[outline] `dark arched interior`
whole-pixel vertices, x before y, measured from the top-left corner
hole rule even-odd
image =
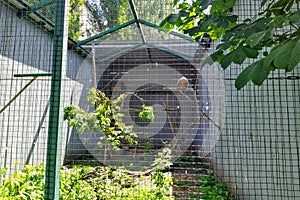
[[[138,66],[145,64],[157,63],[166,65],[177,70],[177,71],[188,79],[190,85],[196,90],[198,78],[198,72],[196,68],[189,62],[183,58],[178,56],[158,49],[152,48],[139,48],[124,54],[114,60],[105,71],[102,76],[100,82],[102,83],[98,85],[98,89],[106,91],[111,91],[106,87],[114,87],[121,76],[129,70]]]
[[[208,126],[208,121],[205,115],[208,115],[209,102],[208,95],[208,89],[204,81],[195,66],[183,58],[173,54],[158,49],[146,47],[148,48],[141,48],[125,53],[114,60],[105,70],[98,83],[98,89],[104,91],[110,97],[114,88],[118,82],[119,79],[130,70],[141,65],[154,63],[166,65],[174,69],[188,79],[189,84],[196,92],[198,104],[201,110],[199,113],[202,120],[199,124],[197,134],[191,148],[195,149],[199,149],[202,143],[203,137],[207,132]],[[137,91],[132,91],[145,100],[144,104],[149,105],[155,104],[164,105],[166,100],[169,102],[169,106],[173,108],[177,107],[178,101],[176,95],[171,91],[163,91],[162,86],[154,83],[153,84],[140,86]],[[170,123],[166,120],[164,125],[160,132],[152,136],[151,140],[155,146],[160,147],[163,141],[169,142],[172,140]],[[181,114],[180,110],[168,111],[173,123],[173,131],[179,131],[175,128],[180,124]],[[147,122],[142,122],[138,117],[138,112],[131,111],[130,116],[135,123],[135,126],[147,126]],[[132,96],[130,97],[129,102],[131,108],[139,108],[143,104],[136,97]]]

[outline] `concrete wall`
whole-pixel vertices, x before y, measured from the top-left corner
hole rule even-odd
[[[51,73],[52,63],[52,40],[51,35],[37,26],[25,19],[18,18],[15,11],[5,5],[1,1],[0,4],[0,92],[0,109],[4,108],[8,103],[9,105],[0,115],[0,167],[6,166],[10,169],[15,169],[25,164],[34,164],[45,163],[48,127],[49,102],[51,78],[46,76],[39,77],[30,84],[15,100],[10,103],[11,99],[29,83],[33,77],[14,77],[15,74],[46,73]],[[81,95],[82,89],[86,85],[91,83],[83,77],[77,81],[75,81],[79,69],[84,67],[86,71],[91,68],[91,64],[75,51],[68,50],[67,75],[65,82],[65,99],[66,105],[70,103],[79,104],[79,98],[86,99]],[[66,144],[71,142],[78,149],[85,151],[76,135],[71,136],[71,132],[65,122],[63,134],[62,159],[64,158],[65,152],[68,148]],[[15,166],[15,162],[21,163]],[[86,96],[86,91],[82,94]]]

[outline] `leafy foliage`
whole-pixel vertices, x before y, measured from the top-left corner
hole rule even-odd
[[[13,199],[17,200],[24,199],[28,199],[32,200],[37,199],[43,199],[44,193],[44,177],[45,167],[43,166],[31,166],[27,165],[20,171],[15,173],[5,180],[3,179],[0,183],[0,195],[1,199]],[[5,175],[5,170],[0,170],[2,171],[2,175]]]
[[[203,64],[218,62],[225,69],[233,63],[241,65],[247,59],[255,59],[255,62],[246,68],[237,78],[235,85],[237,89],[241,89],[250,81],[257,85],[261,85],[267,78],[271,71],[283,69],[287,72],[291,71],[300,63],[300,28],[299,24],[300,20],[300,11],[294,8],[299,4],[300,0],[275,0],[269,1],[265,0],[261,2],[260,12],[248,19],[238,22],[239,16],[232,15],[230,11],[235,5],[236,0],[195,0],[191,4],[186,1],[182,1],[174,0],[173,4],[178,6],[178,13],[170,15],[163,20],[160,26],[169,32],[175,27],[199,41],[206,32],[214,40],[220,39],[221,43],[216,47],[216,51],[207,58]]]
[[[154,192],[157,199],[163,199],[164,195],[168,193],[173,182],[171,177],[167,177],[165,173],[163,172],[167,171],[172,164],[171,159],[171,151],[169,148],[165,148],[161,151],[163,152],[158,152],[158,155],[154,162],[153,166],[155,166],[155,173],[151,174],[151,180],[152,180],[154,184],[156,189]]]
[[[75,40],[77,40],[79,37],[81,33],[80,32],[80,27],[81,25],[80,20],[81,12],[81,8],[84,4],[84,0],[70,0],[69,20],[68,23],[69,28],[68,29],[68,36]]]
[[[148,176],[137,176],[129,173],[121,169],[115,169],[106,167],[76,166],[78,165],[67,168],[62,166],[60,178],[60,199],[73,200],[81,199],[84,200],[96,200],[119,199],[130,200],[134,199],[149,200],[154,200],[158,199],[165,200],[170,200],[174,198],[169,193],[170,187],[170,182],[172,179],[163,174],[161,180],[151,179],[149,178],[153,176],[158,176],[155,174],[161,173],[159,169],[155,170]],[[15,173],[7,179],[0,182],[0,199],[12,200],[20,200],[25,199],[40,200],[44,199],[44,180],[45,166],[32,166],[26,165],[23,170]],[[1,170],[3,176],[5,170]]]
[[[131,12],[128,0],[117,0],[113,1],[109,0],[101,0],[100,3],[101,8],[103,8],[103,15],[105,19],[107,22],[107,27],[113,27],[123,23],[130,20],[131,18]]]
[[[142,105],[142,110],[139,114],[140,119],[148,122],[153,122],[154,120],[154,114],[153,107],[151,106]]]
[[[94,111],[89,113],[80,108],[73,105],[72,104],[64,108],[64,120],[68,120],[71,127],[77,129],[78,134],[82,134],[85,132],[98,132],[103,133],[105,137],[103,139],[107,140],[115,149],[119,148],[122,142],[126,142],[130,144],[136,144],[137,135],[133,133],[132,126],[128,126],[124,124],[122,118],[125,115],[120,112],[121,109],[120,104],[125,100],[128,95],[136,95],[133,93],[125,93],[116,98],[112,100],[107,97],[105,93],[93,88],[89,90],[88,100],[90,104],[96,107]],[[140,114],[142,120],[153,121],[154,119],[153,109],[151,106],[147,106],[143,105]],[[102,145],[102,143],[100,142],[97,144]]]
[[[89,19],[92,25],[93,29],[93,31],[100,32],[106,29],[106,22],[103,15],[103,11],[101,9],[98,5],[88,1],[86,1],[86,5],[90,11],[91,16],[90,17]],[[91,30],[86,30],[89,31]]]
[[[218,200],[234,200],[234,197],[231,196],[227,187],[225,183],[221,183],[211,174],[207,174],[200,177],[200,188],[201,186],[200,192],[202,193],[201,198],[201,199],[205,200],[209,200],[213,199]]]
[[[172,164],[171,159],[171,151],[167,148],[163,148],[157,155],[153,164],[154,170],[148,174],[140,175],[131,174],[121,168],[115,169],[110,167],[81,165],[65,166],[61,168],[60,181],[60,199],[77,200],[77,199],[96,200],[117,199],[130,200],[134,199],[145,200],[173,200],[174,198],[171,193],[171,188],[173,185],[173,178],[167,174]],[[0,177],[0,199],[13,200],[20,200],[25,199],[40,200],[44,199],[44,183],[45,167],[42,163],[41,165],[26,165],[21,171],[17,171],[6,179]],[[197,194],[191,194],[192,197],[210,200],[213,199],[224,199],[235,200],[230,194],[225,183],[221,183],[211,174],[207,174],[201,176],[197,184]],[[5,176],[6,172],[6,168],[0,168],[0,176]],[[187,181],[180,182],[187,188],[191,186]]]

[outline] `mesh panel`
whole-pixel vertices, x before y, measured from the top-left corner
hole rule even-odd
[[[39,164],[44,161],[47,135],[47,118],[50,83],[49,77],[41,77],[34,80],[34,77],[15,77],[16,74],[30,74],[49,73],[51,66],[51,57],[52,45],[50,37],[46,35],[43,30],[26,21],[22,21],[17,18],[15,12],[6,5],[1,2],[0,6],[1,12],[1,24],[0,39],[1,43],[0,47],[1,89],[1,112],[0,116],[1,126],[1,145],[0,149],[1,153],[1,167],[8,167],[9,172],[20,168],[25,164]],[[19,165],[14,162],[20,163]]]
[[[140,19],[153,23],[158,25],[166,16],[173,12],[174,12],[174,8],[172,6],[170,1],[157,0],[154,0],[150,1],[134,1],[136,8],[137,13]]]
[[[130,145],[123,141],[119,150],[115,150],[106,140],[106,135],[100,131],[78,134],[78,130],[70,127],[67,121],[58,124],[62,127],[62,145],[57,142],[49,149],[49,128],[51,81],[50,74],[54,59],[59,59],[62,53],[53,58],[54,40],[53,29],[55,25],[56,3],[52,2],[32,12],[28,12],[29,8],[44,1],[0,1],[0,157],[0,167],[8,168],[6,177],[22,169],[28,164],[32,166],[49,163],[48,153],[54,155],[57,148],[61,151],[56,161],[61,160],[62,167],[53,165],[46,175],[49,179],[46,185],[51,189],[58,187],[58,176],[50,176],[52,168],[61,172],[61,177],[65,177],[72,172],[74,177],[88,185],[98,178],[102,178],[97,191],[90,190],[90,195],[99,192],[90,199],[115,199],[127,196],[130,190],[134,194],[144,192],[148,188],[152,192],[158,189],[152,179],[156,160],[164,148],[170,148],[173,166],[162,172],[174,182],[165,192],[169,199],[205,199],[203,185],[209,180],[213,182],[223,182],[236,199],[300,199],[299,168],[299,100],[299,67],[289,74],[280,71],[272,73],[263,85],[259,87],[249,84],[240,91],[235,90],[234,83],[237,75],[254,60],[247,60],[242,66],[232,65],[230,70],[222,70],[217,64],[202,66],[201,62],[215,49],[217,42],[211,44],[211,48],[207,48],[188,37],[174,32],[168,34],[159,30],[158,25],[169,13],[173,12],[172,1],[146,0],[134,1],[134,6],[130,5],[130,1],[117,0],[113,1],[87,1],[81,8],[80,26],[77,31],[78,38],[69,38],[65,71],[66,75],[58,82],[63,83],[62,105],[67,106],[72,104],[90,113],[95,110],[95,106],[90,104],[87,99],[89,89],[94,87],[104,92],[108,98],[115,99],[123,94],[128,94],[120,106],[120,112],[124,114],[123,121],[128,125],[132,125],[137,137],[138,144]],[[256,14],[261,1],[245,1],[238,1],[233,11],[244,19]],[[155,118],[153,122],[142,121],[139,117],[142,105],[153,106]],[[105,184],[121,182],[120,187],[108,193],[115,196],[103,196],[109,188]],[[94,167],[89,169],[88,173],[79,178],[80,173],[84,173],[83,166]],[[66,199],[81,199],[72,193],[73,187]],[[108,179],[118,172],[119,179]],[[58,119],[63,113],[56,110]],[[212,173],[216,179],[208,179]],[[126,170],[122,175],[119,169]],[[208,192],[214,191],[212,186]]]

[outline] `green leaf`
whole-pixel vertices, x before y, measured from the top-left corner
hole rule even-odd
[[[252,31],[250,30],[253,29],[255,30],[253,31],[266,31],[268,27],[267,25],[272,21],[272,18],[268,18],[269,17],[265,18],[261,18],[253,22],[252,26],[251,24],[251,29],[249,29],[249,30],[246,31]],[[256,32],[252,32],[254,33]]]
[[[276,2],[271,8],[277,8],[284,7],[288,4],[290,0],[280,0]]]
[[[179,13],[178,13],[180,17],[188,17],[189,16],[189,12],[183,11],[179,11]]]
[[[253,63],[243,70],[238,76],[235,82],[235,87],[239,90],[245,86],[251,79],[253,70],[254,69],[257,67],[258,63],[259,62],[254,62],[256,63]]]
[[[245,51],[244,52],[244,47],[238,47],[235,51],[234,49],[235,55],[234,54],[233,59],[232,61],[237,64],[242,64],[246,58],[247,57]]]
[[[293,49],[291,49],[291,54],[288,60],[288,64],[286,70],[287,72],[292,71],[295,67],[296,66],[299,64],[300,60],[300,40],[299,38],[295,45]]]
[[[204,18],[206,19],[200,22],[202,22],[201,25],[201,30],[202,28],[204,32],[208,32],[210,27],[211,27],[214,22],[214,19],[213,19],[209,17],[208,18]]]
[[[171,15],[167,16],[160,24],[159,26],[167,33],[169,33],[173,30],[174,26],[174,25],[169,23],[169,19],[172,17],[172,13]]]
[[[287,5],[286,8],[287,12],[288,10],[289,12],[292,7],[294,3],[294,0],[290,0]]]
[[[242,64],[246,58],[248,54],[252,56],[254,56],[254,52],[252,52],[256,50],[252,50],[249,48],[246,49],[245,47],[238,47],[226,55],[224,57],[221,62],[222,67],[225,68],[229,66],[231,62],[233,62],[237,64]]]
[[[290,16],[290,22],[293,23],[299,23],[300,21],[300,10],[297,11]]]
[[[287,70],[295,67],[295,65],[297,65],[299,61],[299,52],[298,52],[294,52],[298,50],[299,51],[299,45],[297,49],[296,45],[298,42],[295,40],[290,40],[277,49],[277,55],[274,60],[274,64],[276,68],[281,69],[285,69]]]
[[[262,32],[258,32],[251,35],[247,40],[247,41],[249,44],[251,48],[252,48],[258,44],[264,37],[266,35],[266,31],[260,31]]]
[[[223,52],[225,52],[223,50],[219,50],[217,51],[216,51],[212,54],[210,56],[213,60],[213,61],[217,62],[221,62],[220,61],[224,56]]]
[[[196,27],[193,27],[184,31],[185,34],[189,34],[191,36],[195,35],[196,33],[200,32],[199,26],[194,26]]]
[[[226,17],[220,17],[220,19],[218,21],[217,26],[218,28],[222,27],[223,28],[227,28],[229,24],[228,19],[227,21]]]
[[[168,22],[172,24],[173,23],[175,23],[179,16],[179,13],[175,13],[177,14],[172,14],[168,20]]]
[[[232,41],[225,41],[227,42],[223,42],[218,45],[217,45],[216,49],[225,50],[226,50],[231,46],[236,44]]]
[[[274,61],[274,59],[280,56],[280,54],[284,53],[290,49],[291,48],[290,43],[289,41],[286,41],[279,44],[279,45],[272,48],[270,52],[265,58],[263,62],[264,66],[270,66]],[[283,69],[286,68],[280,65],[276,66],[277,65],[273,66],[280,69]]]
[[[253,49],[248,47],[241,47],[241,48],[245,55],[249,58],[257,58],[257,57],[259,54],[258,50]]]
[[[265,78],[266,80],[270,72],[270,68],[266,66],[263,65],[263,60],[260,60],[256,62],[255,67],[252,72],[252,76],[251,79],[254,84],[259,86],[260,85],[264,82]]]
[[[232,22],[233,23],[237,22],[238,16],[236,15],[229,15],[231,16],[227,16],[228,21]]]
[[[285,11],[281,8],[279,9],[271,9],[270,11],[276,16],[280,16],[285,14]]]
[[[286,15],[281,15],[277,16],[275,19],[274,17],[274,21],[273,21],[276,27],[279,28],[283,28],[286,24],[288,21],[288,17],[287,19]]]
[[[184,3],[179,4],[179,9],[184,9],[190,7],[190,4],[188,3],[182,2]]]
[[[139,118],[144,121],[151,122],[155,121],[154,120],[154,113],[153,108],[152,106],[148,106],[142,105],[142,110],[139,114]]]
[[[227,8],[232,8],[235,4],[236,1],[234,0],[227,0],[226,2]]]
[[[245,53],[242,48],[243,47],[239,47],[237,48],[224,56],[220,63],[223,68],[225,69],[233,62],[237,64],[242,64],[246,58],[247,57]]]
[[[264,59],[263,61],[263,65],[267,67],[268,66],[270,66],[273,61],[276,57],[278,53],[278,49],[277,51],[278,48],[273,48],[270,52]]]
[[[231,9],[235,4],[235,0],[225,0],[227,1],[220,0],[216,0],[211,4],[212,6],[210,13],[212,14],[215,13],[221,13],[225,11],[226,13],[230,7]]]
[[[216,51],[209,56],[203,61],[202,66],[202,67],[207,64],[211,65],[215,62],[219,62],[220,61],[220,57],[221,59],[224,55],[223,56],[223,51],[221,50],[217,50],[219,51]]]
[[[200,6],[204,9],[206,9],[207,8],[210,3],[211,5],[211,0],[202,0],[200,4]]]
[[[236,51],[233,51],[225,55],[224,55],[223,59],[220,61],[220,63],[223,69],[225,69],[231,64],[233,60],[236,55]]]
[[[263,7],[266,3],[268,0],[263,0],[261,3],[261,7]]]
[[[179,0],[173,0],[172,5],[174,8],[176,6]]]

